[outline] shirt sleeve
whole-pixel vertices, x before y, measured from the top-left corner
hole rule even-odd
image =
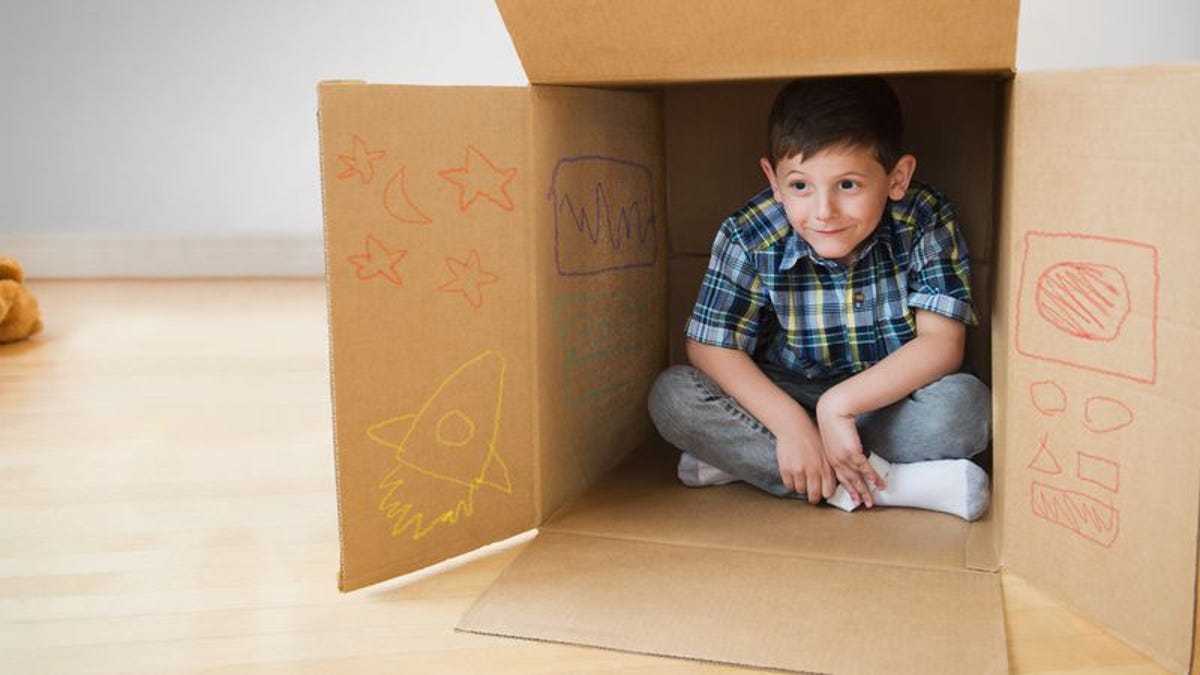
[[[918,230],[912,253],[908,277],[908,305],[913,308],[928,310],[963,322],[969,325],[976,325],[977,321],[972,304],[970,285],[970,259],[966,243],[949,201],[941,199]]]
[[[738,236],[736,220],[730,218],[723,223],[715,238],[708,268],[702,282],[697,301],[686,329],[686,337],[701,343],[728,348],[735,348],[752,354],[757,344],[760,325],[760,313],[769,300],[757,268]]]

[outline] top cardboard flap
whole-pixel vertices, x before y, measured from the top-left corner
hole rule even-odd
[[[530,341],[532,283],[529,252],[528,88],[441,88],[332,83],[320,87],[319,102],[341,554],[340,589],[351,590],[417,569],[534,527],[537,520],[533,409],[534,356]]]
[[[622,84],[711,81],[833,74],[1010,70],[1014,67],[1018,0],[913,0],[900,8],[882,6],[874,0],[749,0],[733,3],[722,0],[693,0],[689,2],[647,2],[643,0],[496,0],[530,81],[536,84]]]
[[[1195,226],[1200,207],[1200,116],[1200,66],[1019,74],[1013,83],[1003,225],[1006,235],[997,314],[1003,313],[1005,378],[1004,481],[1004,557],[1006,566],[1044,589],[1060,595],[1127,641],[1175,669],[1186,669],[1192,653],[1200,463],[1195,347],[1200,329],[1200,293],[1194,281],[1200,243]]]

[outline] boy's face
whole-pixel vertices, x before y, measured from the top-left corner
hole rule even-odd
[[[890,172],[886,171],[871,150],[857,147],[838,146],[826,149],[808,158],[797,155],[782,160],[774,167],[766,157],[760,161],[777,200],[783,205],[792,228],[822,257],[846,264],[858,246],[872,234],[879,223],[888,198],[901,199],[907,191],[915,166],[915,157],[904,155]]]

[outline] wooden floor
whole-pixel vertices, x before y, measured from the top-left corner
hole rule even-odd
[[[733,672],[741,669],[607,651],[456,633],[452,628],[462,612],[520,550],[523,542],[438,571],[344,596],[336,592],[337,541],[327,365],[324,289],[319,281],[185,282],[75,282],[31,282],[46,315],[47,333],[33,341],[0,348],[0,673],[183,672],[310,673],[485,672]],[[1160,673],[1150,661],[1021,581],[1006,574],[1004,584],[1011,661],[1017,672]]]

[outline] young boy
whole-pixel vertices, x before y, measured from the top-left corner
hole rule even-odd
[[[967,248],[948,201],[935,190],[912,180],[917,159],[901,152],[902,122],[898,99],[882,78],[862,77],[793,81],[779,93],[769,117],[769,155],[760,162],[770,186],[723,222],[715,239],[712,255],[687,331],[687,354],[693,366],[672,366],[657,379],[648,406],[662,437],[683,451],[678,473],[685,484],[696,486],[743,480],[778,496],[805,496],[812,504],[834,496],[839,483],[856,506],[892,505],[936,509],[973,521],[987,509],[987,474],[968,459],[986,448],[990,433],[990,393],[980,380],[961,372],[966,324],[975,322],[969,286]],[[867,458],[870,453],[894,463],[886,482]]]

